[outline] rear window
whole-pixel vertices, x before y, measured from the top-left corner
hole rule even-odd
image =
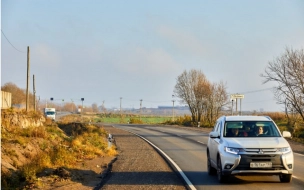
[[[223,134],[224,137],[280,137],[280,134],[277,128],[272,121],[226,121],[225,124]]]

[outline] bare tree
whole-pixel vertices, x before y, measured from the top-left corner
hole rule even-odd
[[[202,72],[197,70],[190,70],[189,72],[185,71],[177,78],[177,83],[175,86],[174,93],[176,97],[180,98],[182,103],[186,103],[189,107],[192,117],[193,122],[203,121],[207,121],[210,126],[219,115],[220,110],[222,109],[223,105],[227,104],[228,97],[224,83],[214,84],[210,83]]]
[[[208,98],[207,105],[206,114],[206,118],[210,126],[213,124],[220,115],[220,113],[222,110],[222,108],[230,103],[228,97],[228,95],[226,90],[226,86],[222,81],[219,83],[214,83],[211,87],[211,92]]]
[[[206,86],[210,85],[204,74],[200,71],[195,70],[191,70],[188,72],[185,70],[177,79],[177,83],[175,86],[174,92],[178,98],[180,98],[182,103],[186,103],[189,107],[192,116],[192,120],[193,122],[197,122],[201,120],[201,116],[203,111],[203,105],[205,102],[205,97],[206,97],[209,89],[207,87],[207,93],[206,91]]]
[[[92,106],[92,111],[95,112],[99,112],[98,108],[97,103],[93,103]]]
[[[77,111],[76,108],[76,104],[75,106],[74,102],[68,102],[64,104],[63,109],[63,110],[73,112]]]
[[[285,105],[286,111],[287,114],[297,112],[300,116],[304,122],[304,112],[303,114],[304,108],[304,53],[303,49],[299,50],[295,50],[286,48],[285,53],[271,62],[269,62],[264,74],[259,75],[265,78],[264,83],[271,82],[276,82],[277,84],[274,91],[274,95],[277,102],[279,104]]]

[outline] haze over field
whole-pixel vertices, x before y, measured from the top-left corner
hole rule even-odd
[[[275,84],[262,84],[263,79],[259,76],[267,66],[268,62],[283,54],[286,47],[296,49],[304,48],[304,1],[300,0],[279,1],[275,0],[261,1],[263,0],[251,1],[236,0],[228,1],[157,1],[99,1],[95,0],[83,1],[62,0],[43,1],[1,0],[1,85],[11,82],[22,88],[26,89],[26,74],[27,46],[30,46],[31,74],[30,88],[32,92],[32,76],[35,75],[36,85],[36,95],[40,97],[41,102],[53,97],[57,103],[73,101],[77,104],[81,104],[80,98],[85,98],[84,104],[89,106],[94,103],[101,105],[103,101],[107,108],[120,107],[120,97],[122,97],[122,108],[139,108],[141,98],[143,107],[156,107],[162,105],[172,106],[172,96],[177,77],[185,70],[198,69],[202,71],[211,82],[226,81],[227,91],[231,94],[240,93],[245,95],[242,104],[242,110],[283,111],[283,107],[276,104],[271,89]]]

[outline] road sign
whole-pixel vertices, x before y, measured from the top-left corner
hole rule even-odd
[[[231,94],[230,98],[233,99],[243,99],[244,97],[244,95],[240,94]]]

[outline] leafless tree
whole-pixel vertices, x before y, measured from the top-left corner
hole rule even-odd
[[[220,115],[220,113],[224,106],[228,105],[230,103],[228,97],[228,95],[226,89],[226,85],[221,81],[220,83],[216,83],[212,84],[211,88],[211,92],[208,98],[207,105],[206,114],[206,118],[210,126],[213,124]]]
[[[76,108],[76,104],[75,106],[74,102],[68,102],[64,104],[63,109],[63,110],[73,112],[77,111]]]
[[[93,102],[92,107],[93,112],[99,112],[97,104],[98,103],[94,103]]]
[[[185,71],[177,77],[177,82],[174,89],[174,93],[177,97],[181,99],[181,103],[184,103],[188,105],[191,113],[192,121],[195,122],[202,121],[206,120],[210,125],[215,120],[214,118],[218,116],[221,109],[223,105],[227,103],[227,98],[226,87],[222,82],[218,84],[213,84],[209,82],[203,72],[193,69],[189,71],[189,72]]]
[[[276,82],[277,84],[274,91],[275,98],[278,104],[285,105],[286,113],[293,113],[295,112],[300,115],[304,122],[304,112],[303,114],[304,108],[304,53],[303,49],[297,50],[286,48],[285,53],[271,62],[269,62],[264,74],[260,76],[265,78],[264,83],[271,82]]]

